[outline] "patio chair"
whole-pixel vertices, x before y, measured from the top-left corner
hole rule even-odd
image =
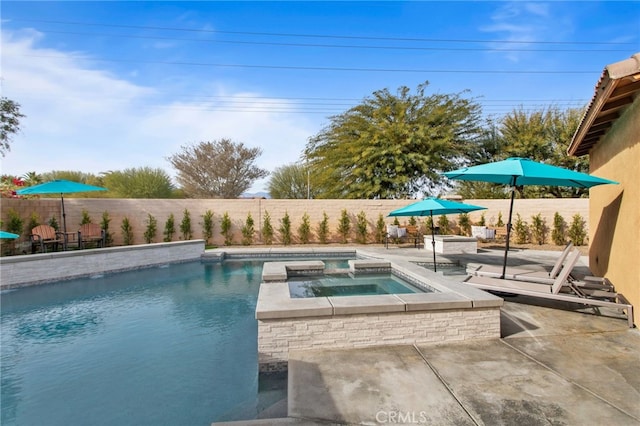
[[[51,247],[55,252],[60,245],[64,251],[66,248],[66,242],[64,234],[55,230],[56,229],[48,225],[38,225],[31,230],[31,234],[29,235],[31,246],[31,250],[32,254],[35,253],[37,248],[39,247],[41,252],[43,253],[47,251],[47,247]]]
[[[552,285],[537,282],[505,279],[483,276],[469,276],[464,282],[469,285],[487,291],[529,296],[539,298],[570,302],[596,307],[606,307],[626,310],[629,327],[634,328],[633,307],[622,294],[611,291],[604,291],[597,289],[585,288],[568,279],[571,271],[580,257],[580,252],[576,250],[569,255],[564,266],[555,279]]]
[[[86,243],[95,243],[97,247],[105,247],[106,234],[104,230],[97,224],[89,223],[81,225],[81,226],[78,232],[78,244],[80,249],[86,248]]]
[[[540,270],[533,270],[522,268],[507,267],[504,278],[514,280],[519,280],[543,283],[544,284],[552,284],[560,271],[564,262],[573,246],[573,242],[569,242],[565,247],[549,272]],[[482,264],[484,265],[468,265],[466,271],[468,275],[495,277],[499,278],[502,277],[503,268],[500,266]]]

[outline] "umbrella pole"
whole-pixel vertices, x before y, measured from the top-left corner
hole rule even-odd
[[[63,224],[63,230],[66,236],[67,229],[66,226],[66,215],[64,205],[64,198],[62,192],[61,195],[62,212]]]
[[[435,237],[435,230],[432,211],[430,213],[431,222],[432,240],[433,259],[434,265],[434,272],[438,272],[435,270],[437,269],[436,264]]]
[[[516,178],[514,175],[512,190],[511,194],[510,207],[508,221],[507,225],[506,246],[504,256],[503,267],[502,274],[500,278],[504,280],[506,273],[507,257],[509,249],[511,229],[512,229],[512,217],[514,200],[515,196],[516,184]]]

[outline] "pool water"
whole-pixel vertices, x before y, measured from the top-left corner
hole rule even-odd
[[[215,421],[252,419],[263,409],[284,397],[285,392],[262,395],[258,392],[257,325],[254,315],[263,261],[234,261],[219,263],[192,262],[1,292],[1,425],[207,425]]]
[[[370,295],[395,294],[418,293],[429,291],[425,289],[418,288],[391,274],[368,274],[360,276],[352,276],[345,274],[343,275],[329,275],[292,280],[288,282],[291,298],[297,298],[339,296]]]

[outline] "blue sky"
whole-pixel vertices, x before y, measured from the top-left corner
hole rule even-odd
[[[21,133],[15,136],[11,150],[2,160],[2,174],[22,175],[30,171],[73,170],[96,173],[141,166],[160,167],[175,175],[166,157],[180,151],[181,146],[225,137],[264,150],[256,164],[270,171],[297,160],[308,139],[329,122],[328,117],[346,111],[376,90],[429,83],[428,93],[457,93],[467,90],[466,96],[478,99],[486,115],[497,119],[514,108],[540,109],[550,105],[579,108],[589,101],[604,66],[627,58],[640,50],[640,2],[153,2],[20,2],[2,1],[2,95],[20,103],[24,114]],[[263,191],[268,178],[257,182],[250,191]]]

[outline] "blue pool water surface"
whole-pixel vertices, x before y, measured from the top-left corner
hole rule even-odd
[[[420,289],[405,281],[391,274],[367,274],[360,276],[341,275],[329,275],[314,277],[306,277],[302,279],[293,279],[288,281],[290,296],[294,298],[319,297],[366,295],[400,294],[428,292],[428,289]]]
[[[1,294],[1,425],[207,425],[215,421],[251,419],[259,411],[273,402],[258,394],[257,325],[254,315],[263,261],[234,261],[219,263],[194,262],[6,291]]]

